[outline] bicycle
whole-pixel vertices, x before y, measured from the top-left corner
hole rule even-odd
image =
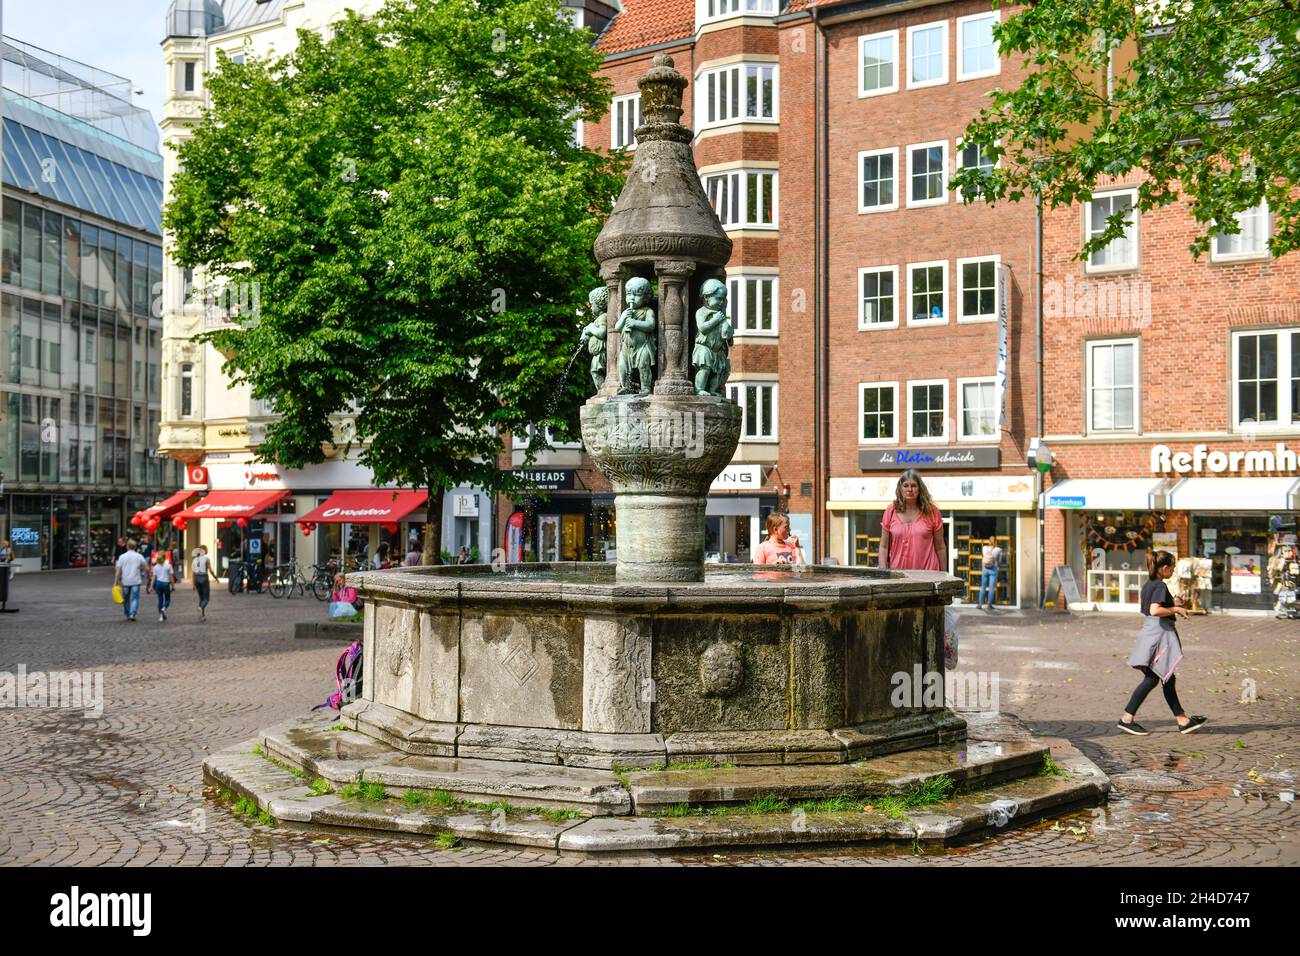
[[[333,591],[333,584],[336,565],[332,561],[325,564],[312,564],[313,575],[309,586],[315,598],[320,601],[328,601]]]
[[[299,595],[305,595],[305,590],[308,583],[296,560],[284,565],[279,565],[272,569],[268,581],[268,587],[273,598],[287,597],[292,599],[295,589]]]

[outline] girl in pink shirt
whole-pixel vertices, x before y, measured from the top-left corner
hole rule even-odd
[[[896,488],[895,501],[887,507],[882,518],[882,530],[880,548],[880,567],[904,570],[946,570],[947,560],[941,512],[933,503],[921,478],[916,471],[909,469],[901,475]]]
[[[803,555],[796,537],[791,535],[788,516],[777,512],[773,512],[768,515],[767,522],[768,537],[755,548],[753,560],[754,564],[782,564],[795,565],[804,563]]]

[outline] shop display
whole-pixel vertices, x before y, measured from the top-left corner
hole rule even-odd
[[[1277,618],[1300,618],[1300,606],[1297,602],[1297,594],[1300,590],[1300,547],[1297,547],[1297,536],[1293,534],[1279,535],[1267,569],[1269,582],[1276,597],[1274,608]]]
[[[1208,612],[1203,602],[1212,587],[1212,564],[1208,558],[1199,557],[1186,557],[1178,560],[1175,566],[1174,577],[1174,596],[1183,603],[1190,613],[1204,614]]]

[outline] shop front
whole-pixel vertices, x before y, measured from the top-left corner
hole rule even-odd
[[[1033,477],[1026,475],[923,475],[929,493],[942,514],[949,571],[966,583],[966,595],[958,601],[973,604],[978,600],[984,550],[992,539],[1001,550],[1000,569],[993,603],[1013,608],[1034,600],[1037,532]],[[878,566],[883,512],[894,499],[898,473],[871,477],[832,478],[830,500],[832,554],[846,565]]]
[[[1284,535],[1296,535],[1297,511],[1300,507],[1300,479],[1289,477],[1264,477],[1256,478],[1190,478],[1181,480],[1171,491],[1171,506],[1187,514],[1190,553],[1210,560],[1212,585],[1208,603],[1213,608],[1266,611],[1274,608],[1282,582],[1275,570],[1270,573],[1270,562]]]
[[[761,465],[729,465],[711,483],[706,505],[705,560],[709,563],[752,562],[753,548],[766,537],[766,516],[778,507],[777,496],[760,494],[764,489],[763,475],[765,468]],[[810,536],[804,541],[811,542]]]
[[[539,493],[527,494],[515,500],[504,530],[506,557],[508,562],[605,561],[616,558],[616,526],[613,495],[577,488],[577,470],[564,468],[514,469],[514,475]]]
[[[15,494],[0,496],[0,540],[11,540],[16,555],[14,568],[17,573],[112,566],[118,537],[141,533],[128,525],[129,509],[137,508],[141,502],[152,504],[154,500],[119,495],[71,494]]]

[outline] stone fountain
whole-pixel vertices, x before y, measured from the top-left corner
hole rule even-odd
[[[703,564],[707,488],[736,452],[741,411],[724,395],[730,327],[725,320],[725,269],[732,247],[702,189],[680,113],[686,79],[661,55],[640,82],[645,120],[628,181],[594,247],[605,285],[589,299],[606,314],[583,330],[606,375],[580,413],[585,449],[614,485],[617,513],[617,563],[409,568],[357,576],[366,601],[363,692],[337,718],[316,716],[265,732],[257,742],[278,764],[235,750],[209,759],[208,774],[223,786],[253,794],[280,820],[460,836],[586,850],[757,842],[947,838],[996,822],[977,801],[967,816],[937,816],[924,826],[857,812],[846,820],[768,819],[742,824],[737,813],[673,823],[655,813],[667,805],[726,806],[764,795],[783,801],[905,792],[919,780],[944,778],[954,785],[1039,783],[1002,799],[1003,824],[1020,809],[1094,802],[1105,792],[1105,777],[1066,741],[1036,741],[1013,719],[981,714],[970,741],[967,720],[946,708],[942,691],[944,607],[963,589],[958,579],[936,572]],[[345,793],[312,796],[287,766],[341,788],[358,781],[408,793],[404,804]],[[1050,745],[1065,779],[1038,777]],[[899,675],[907,675],[919,693],[900,698]],[[924,674],[939,693],[919,694]]]

